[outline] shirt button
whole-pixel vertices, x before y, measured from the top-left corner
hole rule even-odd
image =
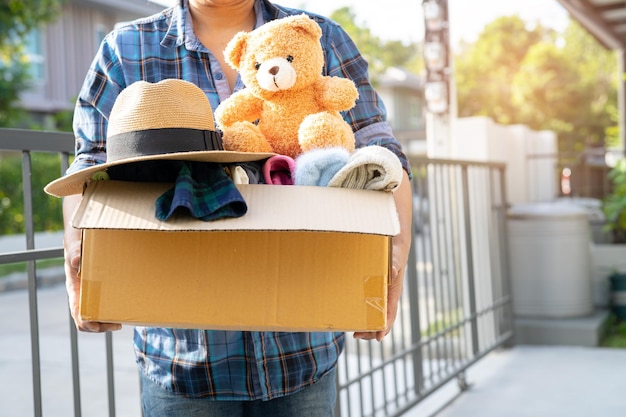
[[[222,80],[223,76],[223,74],[218,72],[219,73],[217,73],[214,75],[215,79],[220,80]]]

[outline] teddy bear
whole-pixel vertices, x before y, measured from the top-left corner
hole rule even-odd
[[[335,147],[353,151],[355,146],[354,134],[349,124],[345,122],[339,112],[351,109],[358,97],[358,91],[353,81],[345,78],[321,75],[325,60],[320,40],[322,33],[320,26],[305,14],[276,19],[250,32],[240,32],[228,43],[224,53],[227,63],[238,71],[246,88],[235,93],[218,106],[214,116],[223,134],[223,145],[226,150],[253,152],[272,152],[294,158],[310,150]]]

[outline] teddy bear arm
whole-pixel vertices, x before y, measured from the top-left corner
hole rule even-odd
[[[328,111],[342,111],[351,109],[355,104],[358,97],[358,91],[352,81],[348,79],[337,77],[324,77],[318,86],[319,90],[319,100]]]
[[[215,112],[215,118],[219,126],[224,127],[228,127],[237,122],[246,121],[253,122],[261,117],[263,106],[263,101],[252,95],[247,90],[241,90],[228,98],[219,105]]]

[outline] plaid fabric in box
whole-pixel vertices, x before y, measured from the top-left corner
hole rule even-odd
[[[178,208],[186,208],[192,216],[204,221],[209,221],[227,217],[239,217],[247,213],[247,206],[242,196],[231,179],[227,175],[220,164],[212,163],[185,162],[179,172],[174,186],[159,197],[156,202],[156,216],[159,220],[166,221]]]

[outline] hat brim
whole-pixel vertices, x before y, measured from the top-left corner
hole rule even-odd
[[[238,152],[232,151],[217,150],[215,151],[205,151],[185,152],[143,156],[95,165],[78,171],[55,180],[51,182],[44,187],[44,191],[52,196],[61,197],[83,193],[84,185],[89,182],[94,173],[104,171],[113,166],[149,160],[166,160],[189,161],[221,163],[238,163],[260,161],[271,157],[278,154],[272,153]]]

